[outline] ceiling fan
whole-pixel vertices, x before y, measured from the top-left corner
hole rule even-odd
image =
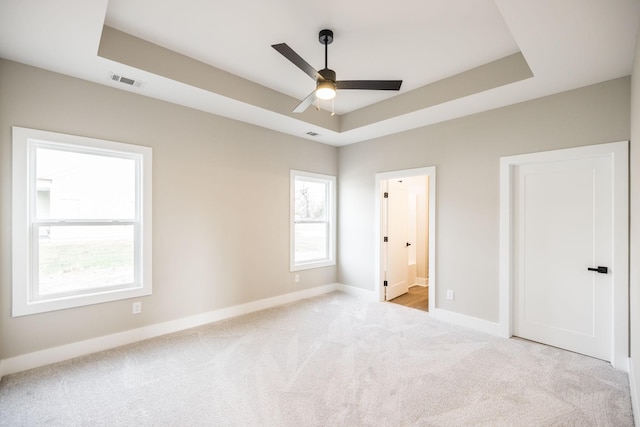
[[[335,71],[328,68],[328,45],[333,42],[333,30],[324,29],[319,32],[319,42],[325,46],[325,66],[322,70],[317,71],[285,43],[275,44],[271,46],[300,69],[316,81],[316,89],[305,98],[293,111],[297,113],[304,112],[308,106],[312,104],[316,99],[326,100],[330,100],[334,98],[336,94],[336,90],[353,89],[366,90],[389,90],[398,91],[402,83],[402,80],[346,80],[340,81],[336,80],[336,75]]]

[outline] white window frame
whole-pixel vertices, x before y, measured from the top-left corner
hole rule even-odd
[[[150,295],[152,290],[152,148],[84,137],[18,127],[12,127],[13,142],[12,165],[12,315],[14,317]],[[38,253],[33,246],[38,244],[37,234],[38,226],[35,222],[35,200],[37,187],[34,156],[36,147],[41,147],[107,156],[134,159],[136,163],[136,218],[118,223],[134,226],[135,276],[134,283],[124,287],[96,289],[71,294],[36,297],[33,291],[34,268],[37,268],[34,258]],[[80,220],[77,224],[66,223],[66,225],[88,225]],[[102,226],[106,221],[89,221]]]
[[[309,269],[336,265],[336,186],[336,180],[335,176],[314,173],[295,170],[290,170],[290,271],[297,271]],[[299,178],[311,181],[319,181],[327,184],[327,204],[326,211],[328,215],[327,257],[325,259],[302,262],[296,262],[295,255],[295,226],[296,222],[295,217],[295,182]]]

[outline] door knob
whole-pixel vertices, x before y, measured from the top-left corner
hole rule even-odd
[[[599,266],[596,268],[588,268],[589,271],[594,271],[603,274],[607,274],[608,272],[608,267],[603,266]]]

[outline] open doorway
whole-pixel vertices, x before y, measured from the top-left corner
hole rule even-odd
[[[375,273],[376,287],[380,301],[390,301],[428,312],[435,304],[435,167],[422,168],[381,173],[376,174],[376,239],[380,245],[376,252]]]

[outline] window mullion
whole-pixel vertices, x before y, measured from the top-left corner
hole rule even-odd
[[[39,226],[98,226],[121,225],[135,225],[137,221],[133,220],[97,220],[93,219],[89,220],[83,220],[75,219],[73,220],[34,220],[33,223]]]

